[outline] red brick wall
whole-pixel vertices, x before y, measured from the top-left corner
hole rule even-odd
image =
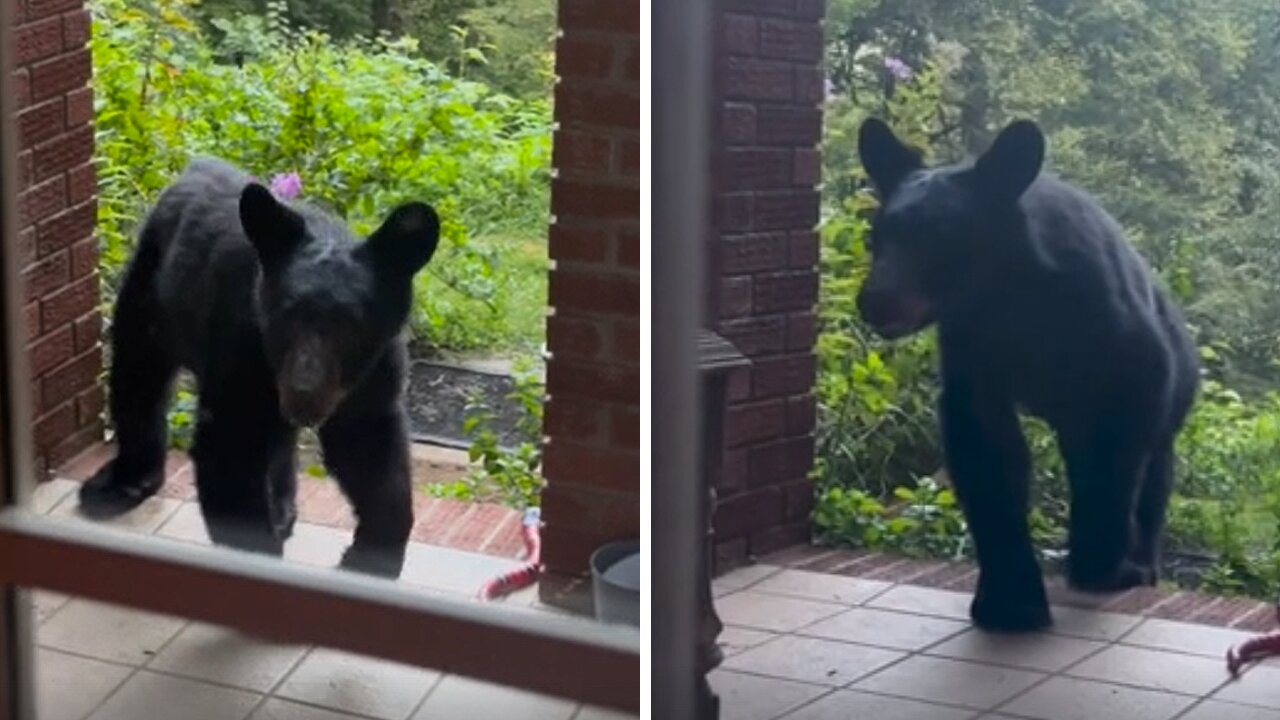
[[[101,437],[102,387],[98,381],[102,366],[96,244],[93,234],[96,215],[95,175],[91,161],[93,150],[91,64],[87,43],[91,26],[83,0],[5,0],[15,27],[11,52],[17,111],[16,121],[19,150],[18,244],[26,288],[26,307],[37,463],[41,469],[56,466]]]
[[[564,34],[557,41],[555,115],[559,125],[554,138],[552,199],[550,304],[554,309],[547,322],[548,347],[552,357],[548,363],[544,469],[548,482],[542,498],[544,558],[549,573],[577,576],[587,571],[590,552],[606,541],[639,537],[639,455],[639,161],[640,149],[639,4],[637,0],[559,0],[559,24]]]
[[[713,161],[714,230],[709,242],[709,311],[711,324],[754,362],[752,368],[737,373],[730,381],[723,470],[717,484],[720,501],[715,516],[717,565],[723,568],[809,538],[808,517],[813,505],[812,486],[806,477],[813,462],[815,411],[814,395],[818,241],[821,111],[823,92],[821,19],[825,11],[824,0],[718,0],[715,79],[716,134]]]

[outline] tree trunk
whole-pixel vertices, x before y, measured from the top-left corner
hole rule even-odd
[[[394,0],[372,0],[371,14],[374,38],[380,37],[385,34],[396,36],[401,35],[401,27],[400,16]]]

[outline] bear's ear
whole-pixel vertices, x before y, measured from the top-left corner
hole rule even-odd
[[[381,225],[360,248],[361,253],[367,257],[379,271],[393,275],[412,276],[428,263],[438,246],[440,231],[440,221],[436,212],[430,205],[420,202],[411,202],[396,207]]]
[[[278,201],[267,187],[251,182],[242,192],[239,203],[239,215],[242,226],[249,240],[257,251],[260,261],[264,266],[275,263],[286,257],[302,242],[306,234],[305,222],[301,216]]]
[[[858,139],[858,149],[862,164],[880,195],[886,197],[891,194],[908,174],[923,167],[922,157],[917,151],[902,143],[885,123],[877,118],[871,117],[866,119],[860,127]]]
[[[979,192],[1001,202],[1016,202],[1040,173],[1045,155],[1045,139],[1037,124],[1028,120],[1016,120],[1002,130],[986,153],[979,157],[974,164],[974,171],[978,179]]]

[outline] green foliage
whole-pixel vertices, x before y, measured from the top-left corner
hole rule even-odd
[[[198,414],[198,398],[192,391],[186,388],[179,388],[171,405],[167,416],[170,448],[177,450],[186,450],[190,449],[194,436],[196,422]]]
[[[469,30],[479,36],[491,49],[486,55],[486,61],[476,75],[495,87],[518,97],[545,97],[550,95],[554,78],[553,42],[556,26],[556,4],[551,0],[490,0],[462,14],[462,21]]]
[[[882,60],[891,55],[918,69],[942,68],[946,80],[938,87],[924,86],[937,101],[918,103],[916,119],[928,118],[925,148],[951,159],[983,149],[1000,126],[1017,117],[1033,117],[1047,132],[1052,170],[1097,194],[1181,297],[1204,345],[1214,344],[1221,356],[1220,371],[1233,387],[1253,391],[1280,383],[1280,255],[1274,252],[1275,228],[1280,225],[1280,59],[1280,4],[1263,0],[1211,3],[1104,0],[1026,3],[1021,0],[962,3],[939,0],[831,0],[826,26],[828,68],[838,96],[828,117],[827,167],[838,180],[827,183],[828,195],[838,202],[855,189],[843,174],[855,161],[851,131],[867,112],[880,112],[920,89],[887,73]]]
[[[900,486],[895,489],[892,502],[886,504],[876,497],[861,490],[830,486],[820,495],[813,519],[820,538],[829,541],[853,541],[864,547],[880,550],[891,550],[914,556],[960,558],[969,552],[965,521],[952,490],[941,487],[933,478],[918,478],[914,487]]]
[[[519,509],[537,506],[544,480],[541,475],[541,452],[540,439],[542,424],[544,388],[539,377],[525,366],[516,369],[514,389],[506,396],[519,410],[517,429],[522,439],[514,449],[499,446],[497,433],[492,428],[495,410],[476,397],[467,404],[463,429],[471,444],[468,451],[469,459],[475,466],[459,481],[426,486],[428,491],[437,496],[457,499],[500,502]]]
[[[295,26],[321,31],[340,40],[383,36],[413,38],[423,50],[424,56],[448,69],[454,76],[478,79],[507,94],[523,98],[548,98],[552,85],[552,55],[556,25],[554,0],[374,0],[358,4],[343,0],[287,0],[282,13]],[[262,15],[268,10],[268,0],[202,0],[196,12],[203,28],[222,41],[226,22],[246,16]]]
[[[281,4],[271,4],[266,15],[215,20],[222,44],[213,46],[192,19],[194,0],[93,0],[95,99],[97,112],[101,266],[106,294],[114,294],[123,261],[133,246],[135,229],[147,206],[193,155],[217,155],[263,177],[291,171],[301,174],[304,196],[327,206],[348,220],[358,233],[369,233],[394,205],[411,198],[432,201],[443,217],[443,243],[432,265],[417,277],[411,326],[419,341],[460,351],[496,346],[528,330],[509,327],[509,319],[523,311],[509,305],[514,294],[501,292],[511,278],[508,260],[515,243],[483,245],[470,239],[477,235],[523,236],[546,225],[549,175],[550,113],[547,101],[521,101],[492,91],[484,84],[455,79],[420,55],[413,40],[337,42],[320,32],[295,28]]]
[[[1275,88],[1276,22],[1270,36],[1221,6],[1101,0],[1096,3],[947,3],[930,0],[833,0],[827,27],[829,68],[837,89],[826,105],[820,306],[816,525],[823,541],[946,557],[967,553],[962,519],[946,487],[936,429],[936,348],[931,334],[891,343],[879,339],[859,320],[854,298],[868,270],[867,220],[875,205],[856,155],[856,130],[868,114],[882,116],[931,160],[953,159],[984,147],[994,129],[1016,116],[1034,116],[1050,133],[1050,167],[1095,192],[1119,216],[1176,298],[1187,307],[1208,378],[1177,445],[1176,489],[1169,513],[1168,542],[1173,548],[1218,558],[1202,581],[1207,589],[1274,598],[1280,587],[1280,393],[1270,392],[1280,380],[1280,264],[1273,250],[1280,214],[1280,183],[1266,158],[1279,158],[1280,103],[1239,87],[1234,78],[1249,76],[1261,87]],[[1070,496],[1055,438],[1044,422],[1027,418],[1022,424],[1035,468],[1029,526],[1044,560],[1062,556]],[[886,59],[903,59],[912,73],[894,74]],[[1259,17],[1275,17],[1274,8],[1257,6]]]

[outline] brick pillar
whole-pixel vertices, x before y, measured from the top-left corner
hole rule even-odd
[[[722,569],[791,544],[808,541],[813,492],[808,476],[814,457],[816,320],[820,162],[823,39],[821,21],[825,8],[823,0],[717,0],[717,23],[715,84],[716,136],[713,146],[714,229],[709,240],[708,314],[710,324],[753,361],[750,369],[737,372],[731,380],[725,430],[726,460],[717,484],[720,501],[715,518],[717,566]]]
[[[554,266],[549,281],[548,361],[544,469],[548,484],[542,496],[544,559],[550,576],[580,576],[587,572],[590,552],[606,541],[639,537],[639,303],[639,4],[637,0],[559,0],[559,24],[563,32],[556,45],[558,83],[555,93],[554,177],[549,249]],[[548,597],[552,582],[542,584]]]
[[[94,147],[92,90],[87,86],[92,70],[89,49],[90,18],[82,0],[5,0],[14,22],[12,60],[16,92],[19,186],[18,204],[19,257],[24,269],[36,460],[38,469],[54,468],[101,437],[104,393],[98,381],[102,366],[96,242],[93,234],[96,218],[96,190],[92,156]]]

